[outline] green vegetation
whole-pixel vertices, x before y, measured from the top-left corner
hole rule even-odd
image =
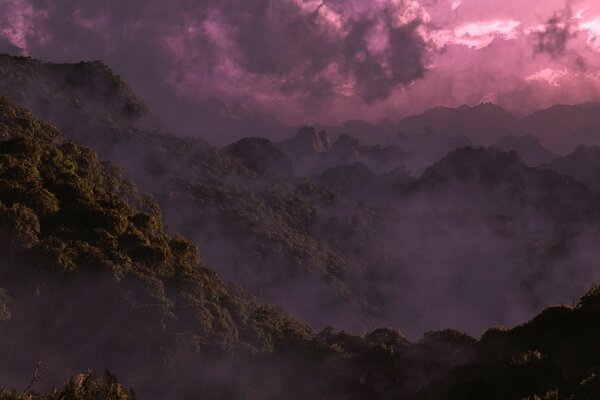
[[[13,105],[5,98],[0,98],[0,245],[4,260],[1,272],[4,277],[0,291],[0,320],[4,320],[3,333],[11,336],[15,349],[25,343],[32,352],[49,344],[59,352],[69,353],[69,342],[87,338],[97,342],[97,351],[116,362],[146,358],[167,368],[170,351],[180,348],[195,353],[229,352],[237,349],[244,352],[274,352],[288,341],[309,339],[312,333],[309,327],[274,307],[261,304],[243,290],[221,282],[214,271],[204,266],[196,246],[184,237],[167,232],[162,222],[159,207],[150,196],[140,194],[132,184],[122,180],[114,165],[100,161],[94,152],[84,147],[62,142],[56,129],[34,119],[31,113]],[[102,317],[120,326],[120,330],[106,330]],[[11,361],[7,358],[0,363],[7,368]],[[80,355],[76,350],[72,357],[86,357],[83,351]],[[40,331],[34,326],[47,326]],[[115,346],[115,334],[120,344]]]
[[[3,400],[134,400],[135,396],[132,391],[124,389],[118,382],[115,376],[106,371],[101,379],[94,380],[90,373],[77,375],[70,379],[69,383],[63,388],[59,390],[54,390],[47,394],[41,395],[31,391],[20,392],[14,391],[7,391],[0,388],[0,399]]]

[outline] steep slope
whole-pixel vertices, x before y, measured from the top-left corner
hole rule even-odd
[[[5,383],[23,381],[31,371],[30,356],[50,359],[54,382],[65,368],[74,370],[101,369],[110,364],[130,382],[149,390],[154,385],[164,385],[172,367],[193,359],[234,350],[268,352],[276,350],[283,340],[308,340],[313,334],[308,327],[271,306],[261,304],[237,287],[224,285],[214,272],[202,265],[197,248],[185,238],[165,232],[157,204],[149,197],[139,194],[134,186],[121,180],[115,167],[99,161],[92,150],[69,143],[62,143],[58,130],[34,119],[31,114],[0,98],[0,234],[2,238],[2,318],[0,334],[6,349],[0,365]],[[136,365],[152,365],[145,373],[135,377]]]
[[[524,118],[520,123],[522,127],[523,131],[538,137],[542,142],[546,146],[551,150],[561,155],[571,153],[578,145],[600,145],[600,105],[592,103],[587,105],[556,105],[547,109],[536,112]]]
[[[92,373],[78,374],[71,378],[65,386],[59,389],[53,389],[44,395],[40,395],[34,392],[29,388],[22,392],[14,390],[8,390],[0,388],[0,398],[7,400],[60,400],[64,399],[77,400],[97,400],[101,399],[120,400],[134,400],[136,397],[133,391],[124,389],[118,382],[115,376],[106,371],[104,375],[101,379],[93,379]],[[43,378],[42,375],[33,375],[29,386],[33,386],[38,380]],[[39,369],[35,372],[42,374]]]
[[[320,174],[312,177],[313,181],[336,192],[341,194],[347,198],[352,199],[375,206],[386,207],[393,207],[393,202],[398,200],[402,194],[409,190],[415,180],[403,169],[398,169],[382,174],[377,174],[371,170],[362,161],[350,164],[346,164],[333,167],[327,169]]]
[[[464,136],[478,145],[490,146],[501,137],[508,134],[520,134],[518,119],[512,114],[498,106],[487,103],[472,107],[464,105],[458,108],[437,107],[415,116],[410,116],[399,122],[398,131],[410,134],[415,134],[433,132],[446,134],[450,136]]]
[[[324,131],[317,132],[315,128],[309,127],[303,127],[293,137],[277,144],[279,148],[292,159],[297,176],[307,176],[322,173],[325,169],[359,162],[364,164],[377,173],[386,172],[396,169],[403,168],[406,154],[403,150],[395,146],[367,145],[346,133],[341,134],[333,143],[330,142],[329,135]]]
[[[360,262],[348,259],[343,252],[317,235],[319,223],[311,230],[318,202],[324,219],[335,216],[339,230],[347,230],[356,214],[361,214],[354,205],[346,203],[342,208],[327,191],[300,180],[281,181],[280,173],[286,169],[272,169],[270,173],[253,170],[248,158],[234,156],[232,150],[236,148],[243,154],[246,141],[224,150],[217,150],[200,139],[180,138],[153,131],[152,119],[145,112],[128,114],[126,104],[139,102],[117,76],[100,63],[83,63],[76,66],[49,64],[29,59],[4,56],[0,60],[0,65],[7,74],[0,77],[0,90],[32,108],[61,128],[71,141],[93,147],[104,158],[118,162],[123,168],[124,176],[134,181],[145,191],[151,192],[162,206],[166,223],[203,245],[205,261],[210,265],[214,265],[226,279],[233,280],[262,298],[283,306],[317,326],[323,326],[328,323],[348,321],[347,326],[359,326],[370,312],[362,294],[341,278],[348,271],[364,269]],[[106,82],[107,89],[65,84],[73,69],[82,70],[80,82]],[[277,149],[271,149],[278,160],[285,163],[285,157],[275,155]],[[102,97],[114,87],[114,96]],[[312,311],[329,310],[323,315]]]
[[[293,166],[291,160],[269,140],[264,138],[243,138],[225,147],[223,151],[241,162],[244,166],[260,175],[271,175],[283,177],[293,177]]]
[[[540,140],[541,144],[554,153],[561,155],[565,155],[571,152],[580,145],[600,145],[600,119],[598,111],[600,107],[598,103],[575,105],[556,105],[549,108],[535,112],[522,118],[518,118],[497,106],[487,103],[475,107],[463,106],[456,108],[439,107],[428,110],[420,115],[410,116],[399,122],[396,132],[401,132],[411,136],[418,136],[422,134],[443,134],[449,136],[464,136],[477,145],[492,146],[506,135],[518,137],[525,135],[530,135]],[[394,136],[390,135],[392,141]]]
[[[580,146],[567,156],[561,157],[545,165],[545,167],[563,174],[568,175],[592,189],[597,191],[600,190],[600,148],[596,146],[587,147],[582,145]]]
[[[598,359],[600,348],[593,337],[599,333],[599,287],[595,287],[583,297],[576,307],[558,306],[548,308],[529,322],[513,329],[492,328],[485,332],[475,347],[476,357],[468,364],[455,368],[445,377],[432,385],[418,398],[427,399],[496,399],[500,400],[523,399],[573,399],[590,400],[600,397],[600,382],[598,376]]]
[[[327,132],[314,130],[316,128],[303,127],[297,131],[294,136],[286,140],[280,142],[276,144],[293,162],[294,168],[297,175],[302,176],[307,176],[323,168],[324,159],[325,155],[329,150],[331,146],[330,140]]]
[[[474,146],[472,142],[464,136],[451,136],[447,134],[436,132],[422,132],[420,133],[401,133],[397,134],[390,139],[391,143],[404,150],[406,154],[404,158],[406,167],[412,174],[417,177],[429,166],[443,158],[450,152],[459,148]]]
[[[540,140],[536,137],[529,135],[518,136],[508,135],[501,138],[495,143],[493,147],[504,152],[514,151],[519,154],[528,165],[533,166],[539,166],[543,164],[549,163],[558,158],[558,156],[541,145]]]
[[[442,160],[427,169],[420,179],[420,185],[435,194],[448,190],[457,192],[460,197],[462,190],[468,190],[471,197],[470,204],[484,200],[479,207],[509,206],[511,210],[527,213],[532,212],[539,213],[542,218],[558,224],[574,224],[579,221],[592,220],[598,217],[597,195],[573,179],[544,169],[538,169],[526,166],[516,152],[503,152],[493,149],[481,149],[463,148],[450,153]]]
[[[456,150],[428,169],[392,212],[388,212],[384,224],[378,227],[378,235],[389,238],[397,260],[392,270],[380,265],[379,272],[385,275],[378,286],[400,317],[391,320],[410,334],[409,326],[420,325],[429,327],[458,326],[470,333],[479,332],[486,325],[515,323],[529,318],[545,305],[565,302],[584,290],[589,283],[599,278],[599,274],[589,264],[599,255],[592,244],[599,238],[596,224],[599,214],[597,194],[570,178],[546,170],[526,167],[516,153],[505,153],[494,150],[468,148]]]
[[[388,146],[374,145],[370,146],[363,144],[358,140],[347,134],[342,134],[332,145],[328,155],[327,165],[334,167],[338,165],[348,164],[356,162],[363,162],[377,173],[388,172],[395,169],[403,168],[407,152],[395,146]]]

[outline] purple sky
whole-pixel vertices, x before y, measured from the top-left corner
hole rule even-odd
[[[456,106],[490,101],[522,113],[560,103],[576,103],[600,100],[600,0],[324,0],[174,0],[170,1],[60,0],[0,0],[0,41],[22,48],[24,54],[51,61],[103,60],[117,71],[151,104],[157,104],[159,98],[176,98],[189,104],[200,103],[210,94],[231,101],[240,101],[272,113],[287,122],[314,122],[335,123],[350,118],[373,120],[385,117],[394,119],[439,105]]]

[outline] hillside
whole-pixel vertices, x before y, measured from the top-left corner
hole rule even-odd
[[[556,105],[547,109],[536,112],[524,118],[521,122],[521,124],[526,132],[536,136],[551,150],[560,154],[567,154],[573,151],[580,145],[584,145],[588,146],[600,144],[600,117],[598,112],[600,109],[600,105],[596,103],[585,105]]]
[[[156,366],[144,379],[144,386],[167,371],[169,364],[177,365],[177,352],[184,351],[192,358],[239,349],[243,351],[274,351],[280,344],[279,340],[303,340],[312,336],[310,328],[273,307],[259,303],[241,289],[221,282],[214,271],[204,265],[196,247],[185,238],[165,231],[158,206],[150,197],[140,194],[132,184],[121,180],[116,166],[100,161],[92,150],[61,141],[61,135],[55,128],[35,120],[31,114],[1,98],[0,103],[0,233],[3,238],[2,298],[3,306],[1,338],[7,349],[0,364],[3,371],[11,371],[3,380],[8,383],[31,372],[25,354],[50,359],[55,381],[65,369],[84,370],[88,367],[101,370],[108,365],[114,365],[117,373],[125,373],[134,384],[131,372],[140,363]]]
[[[536,137],[529,135],[518,136],[510,135],[506,135],[501,138],[495,143],[493,147],[499,150],[507,152],[513,151],[520,155],[527,164],[531,166],[538,166],[549,163],[558,158],[558,156],[541,145],[540,140]]]
[[[259,175],[245,164],[248,160],[232,157],[230,150],[219,151],[200,139],[187,139],[164,134],[148,129],[147,121],[153,121],[149,115],[129,115],[119,99],[126,98],[131,102],[138,102],[124,84],[114,97],[101,101],[80,93],[94,90],[67,85],[62,81],[71,67],[6,56],[1,59],[3,69],[18,76],[29,77],[29,82],[12,85],[9,74],[0,79],[0,88],[61,128],[71,141],[93,147],[105,158],[121,164],[125,178],[135,181],[144,191],[152,192],[161,205],[166,223],[203,245],[206,263],[215,266],[226,279],[234,281],[262,298],[283,306],[319,326],[338,321],[348,321],[356,327],[368,312],[361,294],[348,288],[348,284],[340,280],[341,270],[362,269],[359,263],[348,260],[339,250],[325,243],[308,230],[318,202],[323,212],[341,214],[331,201],[336,196],[301,180],[284,181],[270,178],[279,174]],[[87,82],[96,82],[107,74],[99,63],[85,63],[78,67],[87,72]],[[57,92],[64,98],[80,102],[78,107],[65,106],[60,112],[49,112],[55,108],[40,105],[66,102],[56,100]],[[313,296],[292,296],[301,281],[314,290]],[[40,88],[26,96],[19,96],[25,84]],[[349,205],[339,218],[348,219],[355,213],[353,205]],[[330,310],[324,318],[310,311],[319,308]],[[111,71],[107,78],[109,82],[121,82]],[[340,220],[341,230],[352,221]],[[48,70],[63,71],[58,76],[50,74]]]
[[[594,145],[589,147],[581,145],[572,152],[566,156],[558,158],[545,165],[547,168],[572,177],[592,189],[596,191],[600,190],[600,148]]]
[[[476,145],[488,147],[493,145],[506,136],[512,136],[510,147],[520,147],[522,151],[528,153],[540,146],[526,137],[530,136],[539,141],[541,145],[553,153],[564,156],[572,152],[580,145],[591,146],[600,144],[600,119],[598,111],[600,107],[598,103],[571,105],[555,105],[549,108],[540,110],[520,118],[493,104],[485,103],[473,107],[464,105],[457,108],[437,107],[418,115],[406,117],[397,124],[397,131],[415,137],[435,135],[464,136]],[[395,133],[387,136],[390,142],[395,142]],[[500,149],[508,150],[506,142]],[[529,154],[522,154],[527,159]],[[541,154],[539,147],[536,152]]]
[[[465,105],[458,108],[438,107],[428,110],[421,114],[407,117],[398,123],[398,131],[411,134],[430,133],[440,133],[452,136],[464,136],[479,145],[488,146],[493,144],[501,137],[508,134],[516,134],[520,133],[518,118],[500,107],[490,103],[485,103],[472,107]]]

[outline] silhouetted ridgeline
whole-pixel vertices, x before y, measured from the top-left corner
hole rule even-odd
[[[197,139],[184,139],[159,133],[142,104],[129,114],[127,104],[140,104],[113,73],[100,63],[54,66],[27,59],[4,58],[2,69],[22,79],[22,103],[28,103],[60,128],[44,123],[6,98],[0,100],[0,337],[5,350],[0,361],[0,383],[19,392],[1,391],[4,399],[127,399],[133,396],[122,387],[133,387],[140,398],[277,399],[594,399],[599,397],[600,349],[600,292],[596,286],[576,305],[543,307],[572,301],[599,279],[596,269],[599,213],[598,195],[575,159],[593,164],[595,156],[566,158],[546,168],[529,167],[517,153],[488,149],[460,148],[446,154],[416,179],[396,164],[379,171],[372,163],[394,161],[401,149],[364,145],[348,136],[329,144],[326,137],[306,129],[301,135],[315,141],[309,148],[327,160],[309,177],[296,176],[294,158],[283,145],[252,137],[218,150]],[[12,95],[21,89],[3,74],[1,87]],[[512,329],[486,327],[498,323],[512,325],[533,318],[530,322]],[[40,376],[28,387],[38,361],[43,361]],[[434,330],[450,325],[480,336],[480,340],[454,329]],[[267,299],[292,311],[297,318],[263,300]],[[28,393],[32,390],[50,393],[44,397]],[[93,380],[87,369],[101,378]]]

